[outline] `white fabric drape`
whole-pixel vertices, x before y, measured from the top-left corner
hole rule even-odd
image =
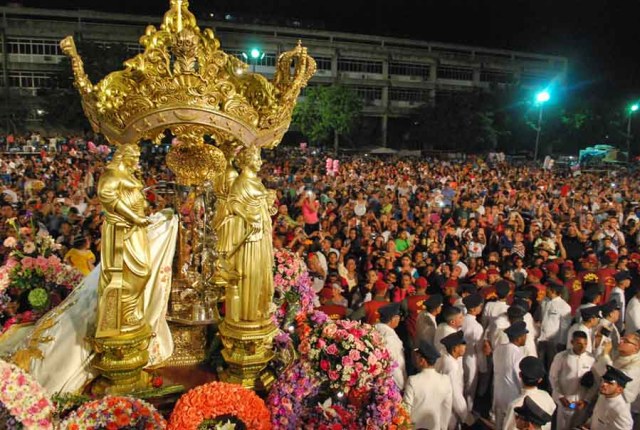
[[[31,361],[30,373],[49,393],[78,391],[95,375],[90,365],[94,355],[86,337],[94,331],[97,309],[97,292],[100,269],[99,264],[83,281],[66,300],[39,321],[34,331],[41,340],[38,347],[45,357]],[[145,317],[156,335],[152,339],[149,347],[150,357],[149,366],[157,366],[170,357],[173,351],[173,342],[166,318],[167,308],[171,286],[171,271],[178,231],[178,217],[171,212],[152,215],[152,223],[147,229],[151,251],[151,275],[145,290]],[[52,327],[38,334],[38,325],[46,323],[53,318],[54,322]],[[27,346],[32,334],[22,345]]]

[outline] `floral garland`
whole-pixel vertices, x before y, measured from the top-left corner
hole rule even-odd
[[[274,321],[277,326],[284,330],[290,325],[299,313],[308,313],[313,311],[316,294],[312,288],[306,265],[300,256],[294,253],[285,249],[280,249],[275,252],[274,257],[275,261],[274,268],[274,304],[276,307],[274,314]]]
[[[139,399],[128,397],[107,396],[101,399],[88,402],[69,415],[61,424],[61,430],[90,430],[107,429],[111,430],[135,428],[142,428],[146,430],[165,430],[167,422],[154,407],[148,403]]]
[[[83,279],[82,274],[75,268],[62,262],[54,253],[60,248],[46,230],[40,229],[34,237],[35,226],[29,227],[19,227],[15,219],[11,219],[6,222],[14,229],[14,236],[9,236],[4,240],[3,245],[11,250],[10,256],[6,263],[0,268],[0,334],[16,323],[26,323],[35,321],[49,310],[59,304]]]
[[[411,429],[410,419],[402,404],[402,396],[392,377],[393,363],[380,335],[372,326],[356,322],[339,320],[327,321],[314,327],[305,323],[298,326],[302,340],[300,346],[301,359],[281,374],[271,390],[267,401],[272,413],[272,422],[275,429],[292,430],[300,428],[332,429]]]
[[[270,414],[263,400],[258,397],[254,392],[238,385],[219,382],[213,382],[194,388],[181,397],[176,404],[169,421],[168,430],[201,430],[204,422],[206,428],[210,427],[213,420],[221,417],[223,425],[225,419],[231,417],[243,423],[247,429],[258,430],[271,430]]]
[[[42,387],[28,374],[15,365],[0,360],[0,407],[3,411],[1,415],[5,417],[5,423],[9,429],[12,424],[17,429],[22,428],[26,429],[43,430],[53,429],[51,418],[53,411],[53,406]]]

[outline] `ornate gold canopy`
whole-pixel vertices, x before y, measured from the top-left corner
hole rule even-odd
[[[316,71],[316,63],[300,43],[292,50],[281,54],[277,62],[275,76],[271,82],[260,75],[249,72],[247,64],[221,50],[219,41],[211,29],[200,30],[186,0],[171,0],[171,8],[165,15],[159,30],[149,25],[140,40],[145,51],[124,63],[125,69],[111,73],[96,85],[92,84],[89,80],[71,37],[65,38],[61,43],[62,50],[71,58],[76,86],[81,95],[84,110],[95,131],[103,133],[112,144],[134,143],[142,139],[156,140],[167,128],[189,145],[200,143],[204,134],[212,135],[217,144],[252,145],[269,148],[276,146],[289,126],[293,109],[300,91]]]

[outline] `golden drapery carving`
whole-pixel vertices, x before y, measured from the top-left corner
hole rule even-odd
[[[145,216],[146,199],[142,192],[143,184],[134,174],[137,169],[140,153],[137,145],[127,144],[119,147],[111,161],[101,176],[98,186],[98,196],[106,214],[102,229],[101,254],[101,270],[96,338],[112,337],[142,329],[144,323],[143,292],[150,275],[150,261],[148,241],[145,228],[150,222]]]

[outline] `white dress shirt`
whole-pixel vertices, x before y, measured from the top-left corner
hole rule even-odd
[[[523,405],[525,397],[529,397],[543,410],[551,416],[552,416],[556,408],[556,405],[553,399],[546,391],[538,389],[537,387],[524,387],[519,397],[511,402],[507,410],[503,428],[505,430],[512,430],[516,428],[515,413],[514,409]],[[540,428],[543,430],[551,430],[551,421]]]
[[[631,430],[633,426],[633,422],[629,405],[622,395],[608,398],[603,395],[599,395],[598,399],[595,405],[591,419],[590,430]]]
[[[413,424],[415,428],[425,428],[431,430],[447,430],[450,422],[452,412],[453,390],[449,376],[438,373],[434,368],[427,368],[415,375],[409,377],[405,387],[404,401]]]
[[[494,392],[493,405],[496,418],[496,429],[502,429],[504,420],[508,406],[520,393],[522,388],[519,376],[519,363],[524,356],[522,349],[510,342],[510,343],[498,345],[493,355],[494,371]]]
[[[406,379],[405,357],[404,352],[403,344],[394,329],[383,323],[376,323],[375,327],[384,339],[387,348],[393,360],[397,363],[397,367],[393,371],[393,378],[400,390],[403,390]]]
[[[571,426],[571,419],[576,410],[564,407],[559,399],[563,397],[572,403],[582,400],[586,402],[588,393],[588,388],[582,387],[580,381],[584,374],[590,371],[595,361],[594,357],[590,354],[586,352],[579,355],[575,354],[571,348],[561,352],[556,355],[553,360],[549,372],[549,378],[552,391],[552,396],[558,407],[558,411],[556,420],[557,424],[557,430],[568,430]]]
[[[559,296],[552,299],[543,301],[541,305],[541,321],[539,341],[544,341],[562,345],[567,337],[568,330],[571,324],[571,307]]]
[[[464,394],[464,375],[462,357],[455,359],[446,351],[438,360],[436,364],[436,370],[442,374],[446,375],[450,378],[452,389],[452,413],[449,422],[448,430],[453,430],[457,428],[458,424],[462,424],[466,422],[468,410]]]

